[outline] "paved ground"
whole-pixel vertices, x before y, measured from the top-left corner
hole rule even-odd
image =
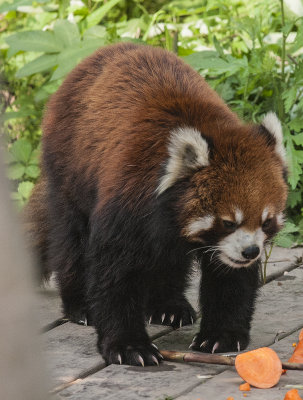
[[[238,386],[242,381],[232,367],[196,364],[188,364],[165,362],[159,367],[137,367],[112,365],[107,367],[96,350],[96,335],[93,328],[76,325],[69,322],[62,321],[60,313],[60,300],[55,290],[49,289],[40,291],[40,303],[38,313],[41,328],[44,332],[43,336],[45,351],[45,359],[47,363],[50,377],[50,387],[54,399],[97,400],[104,399],[127,400],[149,399],[158,400],[170,399],[189,400],[226,400],[228,396],[233,396],[235,400],[245,398],[243,393],[239,391]],[[302,248],[290,250],[275,248],[268,266],[267,284],[262,287],[254,318],[250,348],[269,346],[276,350],[282,360],[287,360],[293,352],[292,343],[297,341],[299,332],[303,327],[303,281]],[[198,331],[199,321],[195,324],[174,331],[168,327],[153,325],[148,326],[148,331],[154,342],[161,350],[187,350],[194,334]],[[289,371],[281,379],[279,384],[274,388],[265,390],[253,389],[246,395],[249,400],[283,400],[285,392],[296,385],[303,385],[303,371]],[[195,276],[187,297],[197,309],[197,290],[198,276]],[[303,398],[303,389],[298,390]]]

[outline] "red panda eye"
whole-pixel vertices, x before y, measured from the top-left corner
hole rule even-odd
[[[224,227],[230,230],[235,230],[237,228],[237,224],[235,222],[227,220],[223,220],[223,223]]]
[[[267,228],[271,225],[272,219],[273,218],[270,218],[266,220],[262,225],[262,229],[266,229]]]

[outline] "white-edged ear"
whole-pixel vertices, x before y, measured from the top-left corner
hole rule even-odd
[[[262,124],[273,137],[274,138],[276,143],[275,148],[276,152],[281,158],[284,164],[286,165],[286,152],[283,143],[283,132],[281,123],[277,116],[274,112],[268,112],[265,116],[262,122]]]
[[[179,127],[172,131],[168,148],[169,158],[166,166],[165,173],[162,177],[156,193],[161,194],[175,183],[179,178],[187,176],[194,170],[209,165],[209,153],[208,144],[197,129],[189,127]]]

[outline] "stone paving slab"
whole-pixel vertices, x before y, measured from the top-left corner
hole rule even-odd
[[[164,400],[167,396],[177,395],[182,391],[184,387],[195,387],[200,381],[205,380],[205,376],[213,375],[223,371],[224,367],[220,366],[191,365],[167,362],[159,367],[145,367],[119,366],[112,365],[82,381],[82,383],[76,384],[59,393],[60,397],[65,399],[70,397],[74,400],[83,400],[87,399],[91,400],[110,399],[121,400],[128,399],[132,400],[141,399],[159,399]]]
[[[58,295],[57,291],[51,290],[47,290],[41,289],[36,293],[37,303],[36,309],[37,314],[38,322],[40,329],[43,329],[49,325],[62,318],[61,304],[61,300]]]
[[[78,382],[60,393],[60,396],[65,398],[70,396],[74,399],[117,398],[122,395],[133,400],[145,398],[152,399],[164,398],[165,395],[178,396],[185,390],[189,391],[194,387],[205,380],[204,376],[219,373],[225,367],[188,365],[181,364],[165,363],[165,365],[158,368],[140,368],[125,366],[110,366],[85,379]],[[295,327],[301,322],[303,327],[303,309],[299,305],[303,305],[303,292],[302,288],[303,274],[303,268],[297,268],[285,276],[280,277],[280,281],[274,281],[264,286],[258,305],[252,333],[253,339],[252,346],[260,346],[273,342],[277,332],[282,330],[289,331]],[[155,341],[161,349],[187,349],[198,326],[187,326],[164,335]],[[70,347],[66,353],[67,361],[67,367],[71,368],[71,364],[78,367],[80,358],[77,351],[71,349],[74,335],[68,339]],[[170,366],[171,370],[165,371],[166,365]],[[94,365],[91,357],[89,365]],[[62,326],[54,331],[66,328]],[[83,351],[79,344],[79,352]],[[64,337],[60,337],[64,342]],[[211,396],[207,400],[212,400]],[[90,329],[83,327],[84,330]]]
[[[178,397],[178,400],[213,400],[226,400],[229,395],[235,398],[233,400],[244,399],[243,392],[239,392],[239,385],[244,382],[238,375],[232,367],[205,383],[198,386],[193,390],[188,393]],[[248,392],[247,399],[252,400],[283,400],[286,392],[291,389],[290,385],[294,385],[303,384],[303,371],[287,371],[287,373],[281,377],[280,382],[274,388],[266,389],[261,389],[253,388]],[[299,330],[293,334],[285,338],[271,346],[278,354],[281,360],[288,360],[293,351],[292,343],[298,341]],[[301,396],[303,396],[303,389],[298,389]]]
[[[68,322],[44,334],[45,338],[45,352],[52,381],[54,386],[73,380],[77,377],[84,371],[103,361],[97,350],[96,344],[97,338],[94,327],[87,326],[82,326]],[[172,331],[171,327],[147,325],[147,330],[151,338],[157,337],[161,334],[164,335]]]

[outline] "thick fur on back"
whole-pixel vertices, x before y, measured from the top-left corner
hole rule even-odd
[[[195,321],[194,312],[184,296],[194,251],[197,247],[221,245],[223,262],[235,267],[244,265],[241,254],[250,259],[258,241],[259,248],[280,228],[287,192],[281,133],[271,133],[273,125],[280,127],[274,116],[266,119],[266,125],[244,125],[208,85],[201,76],[173,54],[160,49],[130,44],[119,44],[100,49],[74,69],[48,104],[43,123],[43,177],[33,195],[29,206],[32,217],[34,240],[43,255],[42,260],[47,271],[57,271],[65,313],[73,320],[88,318],[97,328],[99,350],[108,362],[124,362],[132,364],[157,363],[161,357],[150,345],[144,327],[145,317],[176,326]],[[221,276],[209,255],[204,253],[204,280],[201,284],[201,307],[205,317],[199,340],[209,344],[196,349],[204,351],[218,350],[223,351],[246,345],[258,282],[257,261],[249,267],[232,270],[228,276]],[[228,309],[222,298],[225,290],[235,292]],[[235,219],[242,230],[231,231],[225,220]],[[243,235],[249,249],[239,248],[235,245]],[[222,318],[226,320],[230,333],[221,334]]]

